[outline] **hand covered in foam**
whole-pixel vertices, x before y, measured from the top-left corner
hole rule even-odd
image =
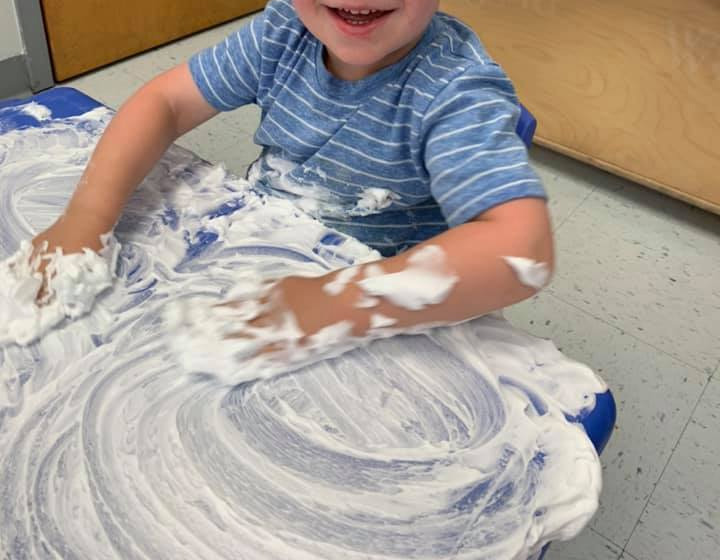
[[[270,354],[274,352],[286,352],[297,347],[305,335],[297,319],[296,311],[289,307],[285,295],[284,285],[290,283],[290,277],[277,282],[260,284],[260,287],[248,292],[245,286],[236,287],[231,293],[228,301],[215,306],[220,314],[225,316],[227,320],[221,327],[223,339],[237,342],[244,347],[244,356],[249,357],[260,354]]]
[[[313,356],[324,355],[336,348],[341,352],[353,347],[353,322],[343,318],[339,307],[328,305],[330,298],[323,289],[327,281],[327,277],[302,277],[292,276],[270,283],[254,279],[241,279],[221,304],[208,298],[188,298],[175,301],[166,308],[166,319],[169,330],[169,343],[180,363],[187,371],[211,373],[235,383],[258,377],[260,370],[266,376],[292,365],[304,364],[313,361]],[[244,377],[243,370],[248,372],[248,378]]]
[[[90,211],[81,211],[74,209],[71,204],[54,224],[31,240],[34,247],[33,258],[49,254],[55,254],[57,249],[61,249],[63,254],[82,253],[87,250],[98,252],[102,250],[105,245],[103,241],[104,235],[109,228]],[[37,261],[37,271],[44,274],[50,259],[44,258]]]
[[[66,318],[76,319],[90,311],[97,296],[112,285],[120,246],[111,235],[104,235],[101,241],[102,248],[99,253],[86,249],[79,253],[65,254],[59,247],[52,253],[40,255],[30,242],[23,242],[18,252],[8,259],[0,263],[0,345],[11,344],[28,345]]]
[[[433,310],[445,300],[458,280],[447,268],[443,251],[439,247],[429,246],[415,251],[405,259],[395,262],[394,270],[387,270],[377,263],[354,266],[317,277],[290,276],[270,285],[253,278],[242,281],[222,305],[207,299],[181,299],[168,306],[169,343],[183,368],[190,372],[211,373],[234,383],[271,375],[290,366],[297,367],[319,359],[338,355],[376,338],[382,338],[439,324]]]
[[[372,340],[428,327],[435,316],[425,314],[444,301],[458,280],[447,270],[443,250],[431,246],[414,252],[404,261],[396,262],[394,271],[385,270],[379,263],[359,265],[315,277],[290,276],[270,285],[251,279],[241,282],[222,304],[206,299],[181,299],[168,306],[169,343],[183,368],[190,372],[209,373],[235,383],[267,376],[323,358],[333,357]]]

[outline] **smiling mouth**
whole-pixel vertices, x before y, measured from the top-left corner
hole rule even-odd
[[[329,7],[328,9],[338,17],[350,25],[359,26],[367,25],[376,21],[381,18],[386,16],[394,10],[385,10],[363,9],[359,10],[342,8],[333,8]]]

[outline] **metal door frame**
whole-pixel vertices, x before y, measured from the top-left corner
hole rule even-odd
[[[14,0],[15,7],[25,51],[24,55],[28,78],[28,86],[34,93],[51,87],[55,84],[42,10],[41,0]]]

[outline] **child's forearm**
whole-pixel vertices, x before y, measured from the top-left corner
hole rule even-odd
[[[171,111],[161,96],[150,87],[145,87],[131,98],[120,110],[110,123],[100,140],[84,172],[66,212],[70,216],[86,216],[102,233],[110,230],[117,220],[127,199],[172,142],[174,137]]]
[[[106,232],[114,226],[128,198],[149,172],[173,141],[192,127],[209,118],[214,113],[193,89],[187,69],[181,66],[155,79],[141,89],[123,105],[106,129],[90,160],[67,209],[68,216],[83,216],[100,232]],[[177,94],[182,87],[190,89],[187,93]]]
[[[352,321],[355,335],[363,336],[381,316],[393,321],[392,328],[406,329],[419,325],[460,322],[500,309],[529,297],[542,288],[542,282],[533,286],[527,280],[523,280],[504,257],[520,257],[543,264],[547,282],[554,266],[552,233],[544,201],[531,199],[512,202],[513,220],[497,218],[490,212],[480,220],[471,222],[446,232],[401,255],[377,262],[385,275],[412,269],[411,258],[431,245],[441,249],[444,256],[443,275],[457,278],[442,301],[414,310],[394,302],[398,298],[384,297],[368,298],[367,283],[363,288],[363,281],[368,271],[368,265],[361,267],[355,276],[338,295],[328,295],[327,290],[298,285],[309,280],[300,280],[296,289],[292,281],[283,288],[289,304],[296,312],[304,332],[313,333],[325,326],[344,320]],[[300,301],[301,294],[316,293],[317,301]],[[324,285],[338,277],[336,273],[319,279]],[[401,296],[404,286],[408,295],[414,286],[400,283]],[[368,308],[362,305],[372,303],[376,304]],[[382,279],[378,279],[377,286],[382,286]],[[292,297],[297,290],[298,298]],[[507,207],[499,212],[507,212]]]
[[[444,301],[414,312],[389,303],[383,299],[376,311],[390,317],[398,319],[397,327],[409,327],[420,324],[442,322],[454,323],[489,313],[516,303],[533,295],[545,285],[531,286],[521,280],[516,271],[506,262],[505,257],[522,257],[545,265],[548,275],[547,282],[554,266],[553,244],[550,226],[539,224],[535,232],[527,231],[525,223],[521,226],[490,220],[482,220],[468,223],[453,229],[398,257],[384,261],[381,267],[389,273],[403,270],[414,252],[421,250],[426,245],[433,245],[442,249],[445,255],[447,273],[457,276],[457,281]]]
[[[67,209],[67,215],[86,216],[100,232],[111,230],[117,220],[127,199],[152,168],[175,138],[175,134],[172,111],[161,95],[149,84],[127,101],[110,123],[100,140],[89,162]]]

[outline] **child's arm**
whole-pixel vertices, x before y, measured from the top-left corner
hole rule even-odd
[[[525,285],[503,257],[522,257],[546,264],[549,275],[554,267],[553,241],[550,221],[544,199],[526,198],[512,201],[489,210],[474,220],[450,230],[398,256],[386,259],[378,262],[385,274],[405,270],[413,254],[429,245],[437,246],[445,252],[446,273],[457,277],[457,281],[443,302],[414,311],[396,305],[382,297],[376,307],[360,308],[356,306],[366,295],[358,282],[362,281],[367,266],[363,267],[339,295],[330,295],[322,288],[339,274],[334,273],[318,278],[287,278],[279,282],[276,288],[276,300],[284,303],[259,320],[260,324],[272,324],[273,316],[279,319],[287,309],[294,313],[301,329],[308,336],[323,328],[346,320],[352,322],[354,335],[362,336],[370,329],[372,315],[379,314],[397,321],[391,328],[407,329],[418,325],[459,322],[494,311],[528,298],[541,288]]]
[[[77,252],[86,247],[96,250],[101,247],[100,236],[113,228],[128,198],[172,143],[182,135],[218,113],[205,100],[193,81],[187,64],[183,64],[157,77],[142,88],[123,105],[102,136],[64,213],[50,228],[36,237],[33,242],[36,248],[47,242],[49,252],[60,246],[67,253]]]

